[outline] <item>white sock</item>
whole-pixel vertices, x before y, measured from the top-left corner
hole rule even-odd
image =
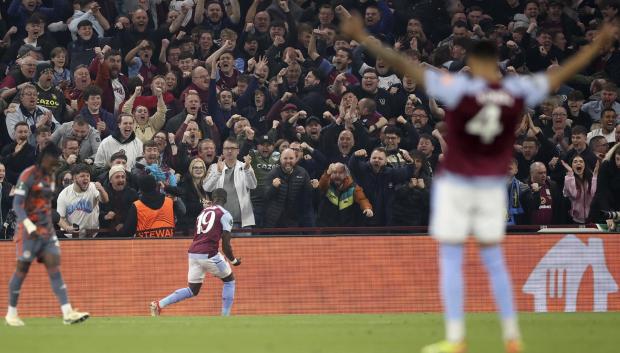
[[[520,333],[518,323],[516,318],[512,318],[508,319],[502,319],[501,322],[503,334],[503,339],[506,340],[520,339]]]
[[[464,320],[447,320],[445,324],[446,334],[446,340],[452,343],[459,343],[464,341],[465,331],[465,325]]]
[[[8,316],[17,316],[17,309],[16,307],[8,306],[7,315]]]
[[[73,310],[71,306],[72,305],[68,303],[68,304],[61,305],[61,310],[63,314],[63,316],[67,316]]]

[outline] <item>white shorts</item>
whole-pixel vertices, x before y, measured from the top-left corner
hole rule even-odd
[[[229,276],[232,272],[230,265],[220,253],[219,253],[210,258],[205,254],[189,254],[188,259],[189,263],[188,276],[188,283],[203,283],[204,278],[206,273],[209,273],[221,279]]]
[[[449,243],[463,243],[470,234],[475,236],[479,242],[488,244],[499,243],[504,238],[507,216],[507,198],[506,179],[502,177],[476,177],[468,178],[453,174],[446,173],[439,176],[433,181],[431,207],[430,232],[433,237],[440,242]]]

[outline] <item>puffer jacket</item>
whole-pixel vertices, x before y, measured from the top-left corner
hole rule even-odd
[[[309,175],[306,170],[296,165],[290,174],[285,173],[281,167],[274,168],[268,175],[266,179],[264,227],[295,227],[304,225],[304,213],[312,212],[311,202],[312,192]],[[280,178],[282,184],[277,188],[273,186],[273,179]]]

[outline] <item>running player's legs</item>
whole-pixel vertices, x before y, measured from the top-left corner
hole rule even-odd
[[[188,286],[183,288],[178,289],[161,300],[151,302],[150,307],[152,317],[153,316],[158,316],[163,308],[167,306],[192,297],[198,295],[199,292],[205,277],[205,271],[202,262],[207,260],[200,258],[204,255],[190,254],[188,257]]]
[[[480,251],[481,258],[488,273],[497,307],[501,318],[504,339],[509,345],[511,341],[518,341],[520,337],[516,314],[510,277],[506,267],[500,243],[505,236],[506,217],[504,208],[495,205],[507,205],[507,194],[505,188],[505,183],[499,179],[496,184],[488,183],[484,188],[480,188],[473,226],[474,234],[481,246]]]
[[[220,253],[218,253],[212,257],[207,260],[202,261],[202,264],[204,271],[209,273],[218,278],[223,279],[231,275],[232,274],[232,270],[229,264]]]
[[[204,260],[191,257],[188,260],[188,283],[203,283],[205,276],[206,272],[202,265]]]
[[[223,281],[222,294],[222,304],[221,315],[226,316],[230,315],[230,313],[234,299],[236,282],[230,265],[220,253],[219,253],[203,262],[204,268],[206,272],[210,273],[214,276],[219,278]]]

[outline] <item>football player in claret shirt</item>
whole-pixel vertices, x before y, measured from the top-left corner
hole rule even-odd
[[[370,38],[364,30],[361,19],[343,14],[342,31],[365,47],[375,56],[379,56],[398,73],[407,75],[426,88],[428,95],[441,101],[446,106],[447,149],[443,163],[433,184],[430,232],[439,243],[440,283],[446,322],[446,340],[423,348],[422,353],[460,353],[466,351],[463,300],[463,244],[470,233],[474,235],[481,246],[480,255],[488,273],[501,320],[506,351],[510,353],[522,352],[522,348],[510,280],[504,260],[500,244],[504,236],[506,223],[505,210],[507,199],[505,188],[506,172],[513,153],[516,127],[526,106],[537,106],[550,93],[583,68],[608,45],[613,44],[616,27],[607,23],[601,27],[596,38],[556,70],[547,74],[502,77],[498,65],[497,45],[489,41],[481,41],[474,44],[468,54],[467,61],[471,74],[451,74],[422,67]]]
[[[188,277],[188,287],[178,289],[166,297],[158,301],[154,301],[150,303],[151,316],[158,316],[164,307],[198,295],[206,273],[209,273],[223,281],[221,315],[226,316],[230,315],[235,293],[235,279],[229,264],[218,250],[221,239],[223,252],[233,266],[241,265],[241,260],[234,257],[231,242],[231,232],[233,221],[231,214],[221,206],[227,202],[227,193],[223,188],[214,189],[212,194],[213,204],[202,211],[196,219],[196,233],[193,241],[188,251],[189,264]]]
[[[56,145],[50,143],[42,149],[35,164],[23,171],[19,178],[16,186],[13,207],[17,217],[17,227],[15,234],[17,245],[17,268],[9,283],[9,304],[8,311],[5,317],[6,324],[10,326],[24,326],[24,322],[17,316],[17,304],[21,288],[33,260],[37,259],[45,265],[48,273],[52,288],[60,303],[64,324],[74,324],[84,321],[89,317],[89,313],[79,312],[73,309],[67,297],[67,290],[60,271],[60,250],[52,219],[52,208],[51,204],[54,193],[54,171],[58,165],[61,152]]]

